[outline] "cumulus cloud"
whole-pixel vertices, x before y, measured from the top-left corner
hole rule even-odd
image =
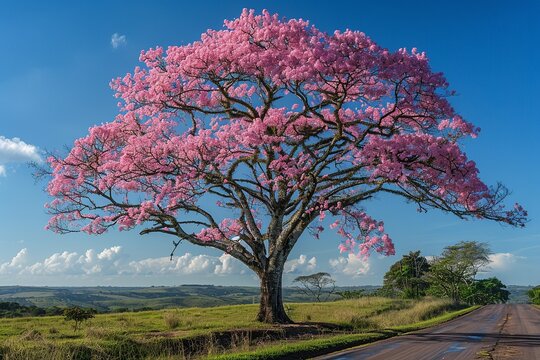
[[[117,33],[114,33],[111,37],[111,46],[115,49],[119,47],[127,44],[127,39],[125,35],[121,35]]]
[[[5,176],[7,171],[5,165],[11,163],[21,163],[31,161],[41,162],[40,150],[36,146],[26,143],[20,139],[15,137],[10,139],[0,135],[0,176]]]
[[[197,255],[195,256],[190,253],[186,253],[183,255],[172,259],[171,261],[169,257],[149,258],[137,261],[133,261],[129,263],[129,268],[125,270],[130,273],[149,275],[178,273],[181,274],[192,274],[206,272],[210,272],[212,264],[210,257],[205,255]]]
[[[305,255],[301,254],[297,259],[292,259],[287,261],[284,266],[284,273],[298,273],[311,271],[315,269],[317,264],[317,260],[316,257],[311,257],[310,259]]]
[[[370,264],[368,260],[360,258],[353,254],[348,254],[348,257],[339,257],[334,259],[330,259],[329,263],[331,267],[335,272],[344,274],[345,275],[353,277],[357,277],[365,275],[369,272],[370,268]]]
[[[139,275],[174,275],[211,274],[220,276],[245,273],[245,267],[237,260],[227,254],[222,254],[221,256],[197,255],[186,253],[181,256],[176,257],[172,260],[168,257],[148,258],[135,261],[128,261],[121,246],[113,246],[99,251],[89,249],[81,253],[66,251],[55,253],[39,261],[31,263],[28,262],[28,252],[26,248],[21,250],[9,261],[0,264],[0,275],[30,275],[34,276],[49,275]]]
[[[4,263],[0,265],[0,274],[7,274],[15,272],[20,271],[26,263],[27,261],[27,249],[23,248],[9,261]]]
[[[494,253],[489,256],[490,263],[483,270],[487,272],[492,271],[504,271],[510,268],[514,264],[521,259],[524,259],[524,257],[515,255],[511,253]]]
[[[82,254],[75,252],[71,252],[65,251],[53,254],[41,261],[28,265],[20,271],[21,274],[40,275],[86,275],[99,274],[108,275],[117,274],[122,268],[121,246],[114,246],[97,253],[92,249],[88,249]]]
[[[150,258],[130,262],[124,272],[128,273],[148,275],[171,274],[185,274],[183,275],[211,273],[217,275],[226,275],[236,273],[243,274],[245,270],[242,267],[241,263],[228,254],[224,254],[218,257],[206,255],[193,255],[190,253],[185,253],[184,255],[176,257],[171,261],[170,257]]]
[[[229,254],[222,254],[218,259],[219,263],[215,265],[214,274],[219,275],[224,275],[237,273],[244,274],[245,270],[239,268],[240,263]]]

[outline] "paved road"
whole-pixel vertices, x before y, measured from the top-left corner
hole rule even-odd
[[[359,347],[316,358],[320,360],[349,360],[353,359],[370,360],[423,360],[456,359],[515,360],[519,359],[528,360],[540,359],[540,311],[530,305],[513,304],[511,305],[488,305],[467,315],[438,326],[418,332],[381,341],[368,346]]]

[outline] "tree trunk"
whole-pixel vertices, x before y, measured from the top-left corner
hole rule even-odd
[[[269,272],[263,272],[259,274],[260,280],[260,289],[261,293],[260,298],[260,306],[257,320],[266,323],[272,323],[287,324],[293,322],[286,313],[283,305],[282,290],[282,269]]]

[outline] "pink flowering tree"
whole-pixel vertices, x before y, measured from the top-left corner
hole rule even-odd
[[[443,74],[431,72],[426,54],[403,49],[393,52],[378,46],[363,33],[352,31],[324,33],[303,20],[285,20],[271,14],[244,10],[239,19],[225,21],[223,30],[210,30],[190,45],[144,50],[139,58],[145,65],[111,83],[119,100],[120,113],[113,121],[91,128],[87,136],[77,140],[67,155],[50,157],[48,193],[54,198],[47,206],[52,216],[48,228],[61,233],[76,231],[100,234],[115,226],[120,230],[142,229],[141,234],[161,233],[172,235],[175,248],[182,240],[228,253],[254,271],[260,279],[261,296],[258,320],[276,323],[290,322],[282,303],[282,274],[286,259],[305,230],[318,238],[325,216],[334,217],[331,227],[341,236],[340,251],[366,256],[375,251],[385,255],[394,254],[394,246],[382,223],[362,211],[361,203],[379,193],[390,193],[417,204],[421,211],[434,207],[462,218],[481,218],[523,227],[527,214],[518,204],[508,210],[502,202],[508,193],[503,186],[488,187],[479,179],[476,165],[460,150],[459,139],[477,136],[478,129],[457,114],[447,100],[451,94]]]

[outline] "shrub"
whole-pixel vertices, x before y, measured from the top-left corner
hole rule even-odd
[[[166,325],[168,329],[176,329],[180,324],[181,323],[180,318],[178,313],[170,312],[165,312],[163,316]]]
[[[362,297],[366,296],[365,291],[364,289],[359,289],[357,290],[348,290],[336,292],[336,294],[340,296],[343,299],[358,299]]]
[[[355,329],[373,329],[378,327],[376,323],[370,320],[365,317],[357,316],[352,316],[350,320],[350,322],[351,326]]]

